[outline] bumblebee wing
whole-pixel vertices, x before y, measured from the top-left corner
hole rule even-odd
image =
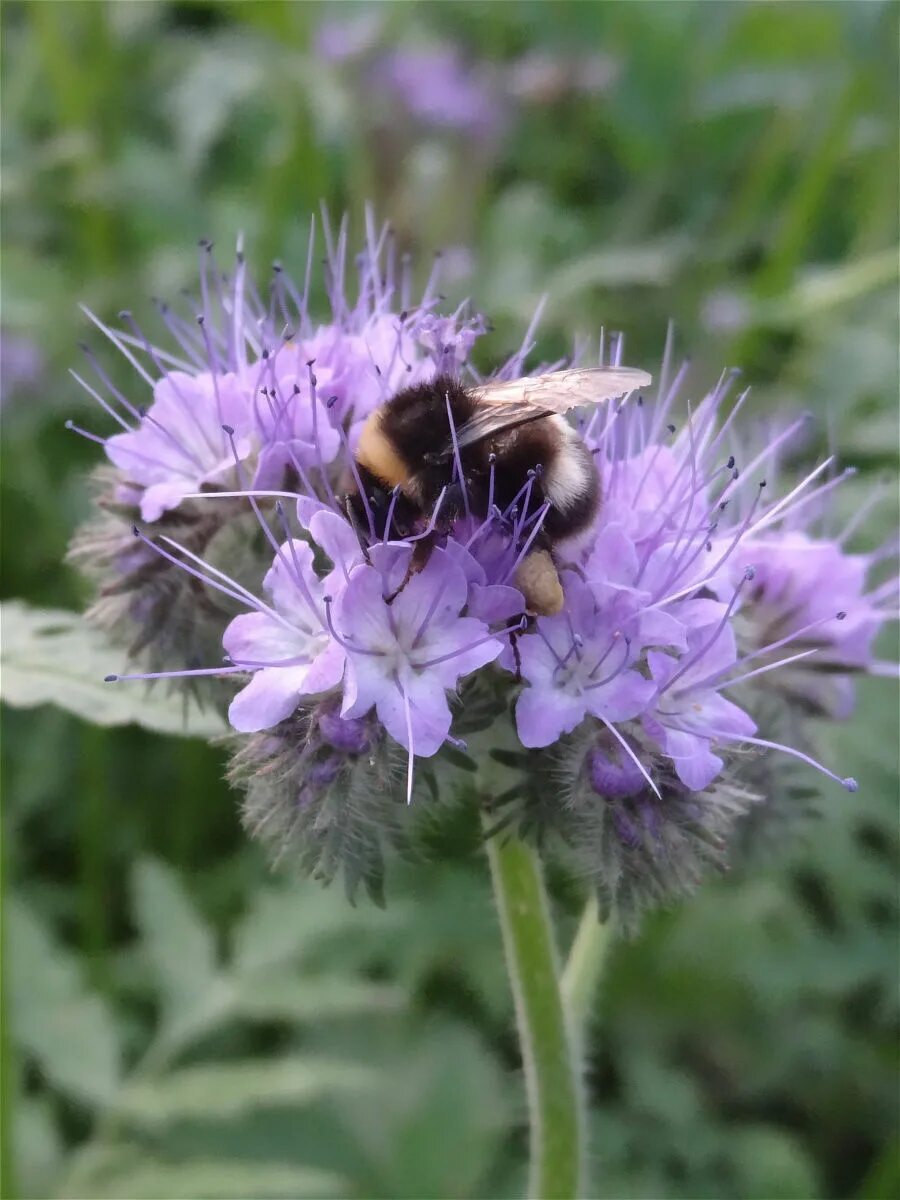
[[[481,402],[470,419],[456,429],[457,444],[460,450],[515,427],[552,415],[549,410],[514,399],[502,402],[488,401]],[[454,451],[452,439],[441,454],[441,458],[448,459],[453,456]]]
[[[563,414],[575,407],[583,405],[598,405],[612,399],[623,397],[652,383],[652,377],[642,370],[624,367],[597,367],[554,371],[537,377],[487,383],[471,389],[472,393],[482,405],[522,405],[543,410],[547,413]]]

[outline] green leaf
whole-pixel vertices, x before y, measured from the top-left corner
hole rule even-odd
[[[291,1058],[246,1060],[232,1063],[192,1066],[173,1072],[159,1080],[135,1083],[123,1091],[117,1106],[119,1112],[137,1124],[152,1128],[185,1119],[229,1119],[264,1106],[305,1103],[337,1094],[355,1095],[373,1088],[377,1082],[376,1074],[365,1067],[335,1060],[295,1057]]]
[[[253,1020],[318,1021],[338,1018],[401,1012],[406,1004],[406,993],[400,988],[339,977],[313,978],[264,975],[250,980],[238,980],[231,1007],[234,1015]]]
[[[339,1176],[326,1171],[288,1164],[261,1162],[242,1162],[223,1158],[210,1161],[201,1160],[172,1163],[147,1159],[139,1160],[126,1172],[108,1177],[92,1187],[90,1195],[96,1199],[165,1200],[244,1200],[249,1196],[259,1200],[284,1197],[291,1200],[307,1197],[341,1196],[347,1194],[347,1183]]]
[[[13,1036],[22,1050],[36,1061],[45,1079],[79,1101],[94,1105],[107,1103],[116,1092],[120,1075],[120,1050],[114,1019],[101,998],[90,993],[83,984],[74,956],[57,944],[35,913],[14,897],[6,902],[9,948],[7,981]]]
[[[400,903],[386,913],[363,907],[351,907],[341,897],[314,884],[299,885],[292,880],[290,886],[268,888],[256,894],[251,908],[239,925],[234,936],[234,967],[239,974],[255,973],[296,960],[330,939],[345,938],[349,933],[377,930],[383,937],[386,931],[395,932],[408,912]]]
[[[47,1197],[51,1192],[51,1184],[58,1171],[63,1149],[59,1132],[56,1127],[48,1097],[17,1095],[12,1116],[16,1180],[21,1195],[28,1197]]]
[[[399,1032],[392,1053],[385,1057],[386,1042],[374,1043],[369,1054],[360,1046],[360,1056],[372,1060],[380,1079],[391,1081],[380,1090],[378,1104],[345,1101],[341,1112],[350,1127],[355,1144],[368,1157],[369,1171],[359,1182],[363,1195],[426,1197],[483,1195],[478,1188],[508,1132],[513,1113],[508,1079],[474,1032],[446,1021],[418,1031],[408,1028]]]
[[[173,871],[159,862],[147,859],[137,864],[133,878],[134,899],[137,917],[148,956],[155,970],[170,1018],[178,1018],[179,1023],[188,1023],[198,1010],[211,1008],[210,1000],[216,993],[217,973],[212,935],[196,912]]]
[[[730,1147],[741,1188],[741,1194],[748,1197],[765,1197],[769,1200],[808,1200],[821,1194],[813,1163],[798,1141],[781,1129],[759,1125],[735,1129]]]
[[[26,708],[52,703],[94,724],[113,726],[134,723],[155,731],[207,738],[223,733],[226,726],[215,713],[204,711],[157,686],[150,689],[141,682],[104,683],[104,677],[123,661],[122,651],[111,646],[99,631],[87,624],[79,614],[61,610],[36,609],[14,600],[0,604],[2,628],[2,700],[15,707]]]

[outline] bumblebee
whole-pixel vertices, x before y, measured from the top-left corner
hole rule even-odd
[[[369,415],[356,448],[354,485],[347,498],[348,512],[360,532],[369,529],[377,536],[413,537],[431,524],[429,536],[418,540],[407,577],[424,565],[435,541],[465,514],[484,520],[495,509],[504,512],[516,509],[519,530],[546,508],[540,528],[516,570],[514,582],[522,592],[530,615],[553,615],[563,607],[563,594],[557,571],[555,550],[591,528],[601,501],[601,483],[594,457],[564,414],[579,405],[598,405],[650,385],[651,377],[643,371],[617,367],[560,370],[540,376],[468,386],[445,374],[402,390]]]

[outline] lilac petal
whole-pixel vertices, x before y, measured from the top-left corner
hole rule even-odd
[[[585,693],[586,706],[591,713],[612,722],[618,722],[631,719],[637,716],[647,708],[656,694],[656,685],[650,680],[644,678],[634,671],[625,671],[618,675],[605,686]]]
[[[467,609],[468,614],[490,625],[513,618],[524,612],[525,602],[521,593],[514,587],[493,584],[482,586],[470,586]]]
[[[538,634],[527,634],[518,639],[517,646],[523,677],[533,684],[551,687],[558,662],[551,649]],[[541,627],[544,631],[550,622],[542,619]]]
[[[485,570],[467,548],[453,538],[449,538],[444,548],[446,553],[463,572],[469,585],[483,585],[486,580]],[[459,527],[455,536],[459,536]]]
[[[314,554],[308,543],[299,539],[292,539],[291,543],[286,542],[280,546],[279,551],[263,581],[264,588],[270,594],[275,608],[301,627],[312,630],[321,629],[321,606],[317,612],[312,610],[297,580],[297,570],[312,597],[318,602],[322,594],[321,584],[313,568]]]
[[[307,529],[314,514],[320,511],[332,511],[326,504],[314,497],[300,495],[297,499],[296,507],[297,513],[297,518],[302,527]]]
[[[678,778],[692,791],[702,791],[716,778],[723,766],[723,760],[711,751],[709,740],[680,731],[668,730],[666,734],[665,752],[672,758]]]
[[[358,537],[347,520],[328,510],[321,510],[312,515],[309,525],[309,531],[314,541],[325,553],[334,565],[335,569],[329,576],[327,586],[334,586],[338,581],[342,584],[347,580],[352,569],[364,561]]]
[[[397,591],[402,585],[407,573],[412,550],[407,542],[389,541],[385,543],[378,543],[370,547],[369,556],[372,564],[382,577],[382,594],[388,596]]]
[[[361,566],[354,572],[345,589],[336,599],[334,607],[334,624],[339,634],[346,639],[350,648],[347,652],[352,654],[352,648],[388,651],[395,647],[396,639],[391,629],[389,618],[389,609],[382,596],[382,579],[375,567]]]
[[[465,675],[494,660],[504,647],[500,638],[488,638],[488,629],[483,623],[473,618],[457,618],[442,629],[432,630],[410,658],[414,666],[429,663],[421,669],[443,687],[453,687],[460,676]],[[442,663],[431,661],[443,657]]]
[[[223,638],[223,645],[226,651],[235,662],[276,662],[305,653],[309,645],[309,638],[263,612],[244,613],[234,618],[226,628]]]
[[[526,688],[517,701],[515,715],[519,738],[523,745],[529,748],[545,747],[557,741],[561,735],[575,729],[585,716],[585,699],[556,690],[549,694],[545,688]]]
[[[317,694],[330,691],[340,685],[345,670],[346,656],[342,648],[336,643],[330,642],[309,667],[304,682],[304,691],[309,694]]]
[[[240,732],[255,732],[272,727],[290,715],[296,708],[303,693],[305,680],[308,668],[304,666],[289,668],[269,668],[257,671],[249,683],[231,702],[228,715],[230,724]]]
[[[615,522],[599,530],[592,549],[588,565],[588,572],[606,583],[630,585],[634,583],[638,567],[638,558],[633,541],[627,535],[622,525]]]
[[[687,637],[685,627],[673,614],[657,609],[650,609],[639,614],[634,622],[635,630],[633,640],[643,646],[664,646],[683,651],[687,649]]]
[[[658,651],[651,650],[647,654],[647,661],[653,681],[659,689],[663,689],[680,668],[679,661],[671,656]]]
[[[430,757],[438,751],[445,741],[450,730],[452,717],[443,689],[429,687],[420,677],[402,684],[391,680],[391,686],[383,691],[376,705],[378,716],[390,735],[408,751],[412,750],[418,757]],[[401,687],[405,688],[409,703],[409,714],[412,733],[412,746],[408,734],[406,708]]]
[[[185,495],[198,490],[199,481],[183,479],[173,479],[169,481],[152,484],[144,490],[140,503],[141,518],[148,522],[155,522],[166,512],[178,507]],[[121,462],[115,465],[124,466]]]
[[[450,618],[455,618],[465,604],[468,591],[464,574],[442,550],[434,550],[422,571],[412,577],[393,603],[395,620],[414,631],[424,622],[438,625]]]
[[[724,735],[731,735],[737,738],[754,735],[757,731],[757,725],[745,711],[724,697],[712,692],[704,692],[699,699],[701,710],[695,718],[697,724],[706,724],[712,730]]]

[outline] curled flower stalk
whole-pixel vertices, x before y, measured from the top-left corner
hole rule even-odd
[[[808,809],[816,773],[852,792],[857,783],[817,756],[807,718],[844,719],[852,709],[854,675],[892,669],[875,657],[875,637],[896,609],[896,578],[885,578],[887,553],[852,553],[852,529],[826,536],[819,522],[841,480],[829,458],[802,477],[779,485],[779,462],[799,428],[787,425],[755,453],[736,373],[727,371],[698,402],[686,394],[686,368],[675,369],[669,340],[654,391],[584,408],[574,417],[581,455],[596,465],[600,503],[595,519],[577,538],[552,537],[555,515],[540,462],[511,482],[497,453],[480,469],[458,437],[450,395],[483,382],[471,361],[486,323],[467,309],[440,313],[436,277],[414,298],[407,266],[392,253],[390,233],[369,222],[366,246],[351,260],[346,227],[326,228],[325,306],[315,309],[312,248],[301,284],[277,267],[263,297],[242,260],[225,276],[202,246],[199,316],[159,310],[171,341],[158,349],[127,313],[117,331],[98,323],[136,372],[142,399],[122,391],[90,351],[94,382],[84,381],[106,415],[108,438],[86,430],[107,452],[105,525],[79,540],[77,555],[101,582],[94,612],[132,653],[135,667],[110,680],[167,678],[176,686],[214,686],[234,732],[230,777],[244,792],[244,821],[278,858],[381,899],[386,859],[421,848],[424,820],[450,802],[473,805],[472,783],[489,761],[504,766],[504,786],[485,790],[490,852],[510,964],[547,919],[534,852],[561,857],[586,883],[608,928],[634,931],[644,910],[686,897],[791,811]],[[369,416],[410,384],[427,383],[446,398],[446,435],[455,451],[426,504],[356,459]],[[540,970],[552,1018],[541,1032],[527,1025],[529,982],[514,979],[536,1121],[554,1071],[573,1105],[555,1133],[567,1144],[564,1194],[578,1194],[578,1097],[550,932]],[[539,547],[557,580],[546,616],[533,604],[521,569]],[[534,337],[529,328],[520,349],[492,375],[506,381],[524,376]],[[529,929],[515,930],[513,890],[529,886]],[[599,363],[621,367],[625,342],[618,336],[599,350]],[[551,1195],[552,1181],[541,1170],[537,1193]]]

